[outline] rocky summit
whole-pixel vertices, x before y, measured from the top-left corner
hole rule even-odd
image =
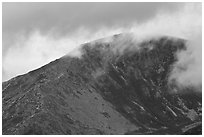
[[[117,35],[81,45],[81,53],[80,57],[73,57],[66,55],[40,68],[23,75],[18,76],[2,83],[2,133],[6,135],[9,134],[35,134],[39,135],[48,134],[52,135],[69,134],[144,134],[202,134],[202,98],[201,93],[195,88],[191,86],[181,88],[174,82],[169,82],[169,77],[173,67],[174,63],[178,60],[176,55],[179,51],[186,50],[185,40],[177,38],[163,37],[147,39],[137,43],[128,36],[121,35]]]

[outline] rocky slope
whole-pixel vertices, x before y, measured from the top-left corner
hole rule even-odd
[[[201,92],[196,92],[196,88],[188,87],[179,89],[174,82],[169,84],[168,79],[172,66],[176,61],[176,51],[185,50],[185,41],[180,39],[165,37],[147,40],[139,43],[135,43],[125,36],[125,41],[122,35],[116,35],[111,38],[111,42],[104,39],[84,44],[81,50],[83,54],[80,58],[65,56],[50,63],[40,68],[2,83],[2,105],[2,130],[3,134],[201,134],[202,130],[201,122],[202,114],[202,100]],[[186,94],[181,94],[183,89]]]

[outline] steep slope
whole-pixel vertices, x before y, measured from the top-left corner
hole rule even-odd
[[[143,41],[139,43],[134,43],[129,36],[115,35],[110,40],[104,39],[84,44],[81,49],[83,54],[80,58],[65,56],[50,63],[38,69],[12,79],[3,83],[3,94],[2,92],[3,102],[2,115],[3,124],[2,129],[4,134],[186,134],[190,129],[201,126],[202,110],[202,99],[199,92],[195,92],[196,89],[189,87],[179,89],[175,83],[168,84],[168,77],[172,69],[173,63],[177,60],[176,53],[180,50],[185,50],[185,41],[180,39],[165,37]],[[184,89],[186,94],[180,94]]]

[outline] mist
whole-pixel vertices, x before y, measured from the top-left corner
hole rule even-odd
[[[162,36],[169,36],[181,38],[187,40],[186,45],[187,49],[177,53],[178,61],[174,64],[173,69],[169,78],[169,82],[176,81],[177,85],[182,88],[183,87],[190,86],[197,87],[201,92],[202,82],[202,7],[201,3],[188,3],[177,12],[170,14],[159,13],[155,18],[147,22],[139,25],[137,23],[131,30],[135,35],[136,41],[142,41],[146,39]]]
[[[84,29],[86,28],[80,27],[74,34],[70,35],[66,35],[62,37],[54,37],[52,33],[49,33],[45,35],[43,34],[38,30],[33,31],[29,36],[27,36],[22,33],[18,34],[19,35],[12,46],[9,48],[5,56],[4,56],[2,65],[3,67],[3,81],[4,81],[16,76],[16,75],[20,75],[26,73],[30,71],[38,68],[52,61],[65,55],[73,57],[80,57],[82,54],[79,49],[82,45],[84,43],[90,42],[103,37],[115,35],[114,34],[120,33],[123,31],[120,29],[113,29],[112,31],[108,30],[105,28],[95,33],[89,32],[91,31]]]
[[[178,60],[173,66],[171,74],[169,78],[169,82],[174,80],[179,86],[183,87],[188,86],[201,87],[202,83],[202,3],[187,3],[175,12],[167,12],[162,9],[157,12],[157,14],[148,20],[142,22],[132,21],[129,25],[125,26],[121,26],[117,25],[109,27],[107,26],[102,26],[93,31],[88,28],[82,26],[74,32],[70,34],[63,34],[65,36],[55,37],[52,31],[48,31],[47,33],[41,33],[41,31],[37,29],[33,30],[27,37],[24,33],[19,33],[17,38],[13,44],[8,50],[3,60],[3,69],[4,73],[3,80],[7,80],[17,75],[26,73],[30,71],[48,63],[51,61],[66,55],[74,57],[80,57],[82,53],[80,51],[80,45],[87,42],[121,33],[125,33],[130,32],[134,34],[133,38],[135,42],[140,42],[146,39],[162,36],[169,36],[181,38],[187,40],[187,50],[183,51],[177,53]],[[125,49],[126,47],[121,48]]]

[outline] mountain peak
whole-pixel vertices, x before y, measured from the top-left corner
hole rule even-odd
[[[38,69],[12,79],[2,84],[3,91],[2,95],[3,99],[3,107],[2,112],[3,120],[3,124],[2,128],[3,134],[183,134],[190,129],[200,126],[201,122],[202,114],[201,96],[197,93],[193,92],[195,89],[188,87],[181,89],[174,84],[169,84],[169,76],[173,65],[177,60],[176,52],[186,49],[185,40],[166,36],[162,37],[152,38],[139,41],[129,33],[127,34],[120,34],[98,40],[88,43],[82,45],[80,50],[81,54],[80,58],[65,56],[50,63]],[[178,90],[182,92],[182,90],[189,91],[188,94],[179,94]]]

